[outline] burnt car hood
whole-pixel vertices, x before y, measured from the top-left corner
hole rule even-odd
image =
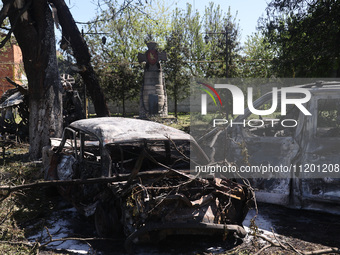
[[[132,119],[119,117],[102,117],[104,118],[86,119],[76,121],[70,124],[70,128],[71,127],[91,133],[97,136],[101,140],[104,145],[109,143],[130,142],[141,141],[146,139],[153,140],[164,140],[167,136],[173,140],[190,140],[190,135],[180,130],[157,123],[149,121],[136,119]]]

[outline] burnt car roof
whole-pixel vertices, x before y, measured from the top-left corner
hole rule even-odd
[[[320,94],[332,94],[335,92],[340,92],[340,82],[336,81],[331,81],[323,82],[325,81],[320,81],[318,82],[301,85],[291,86],[293,88],[301,88],[308,89],[311,93],[315,95]],[[256,108],[272,97],[272,91],[269,91],[260,97],[256,99],[253,103],[254,107]],[[249,108],[247,107],[244,114],[239,115],[236,119],[238,120],[243,118],[243,116],[247,116],[250,112]],[[278,89],[278,97],[281,97],[281,93],[282,89]],[[296,96],[300,94],[299,93],[295,93]],[[295,95],[294,94],[294,93],[290,93],[291,94]]]
[[[332,81],[328,82],[319,82],[301,85],[291,86],[293,88],[301,88],[308,89],[311,93],[315,94],[316,93],[323,93],[329,91],[339,91],[340,89],[340,82],[335,81]],[[272,94],[272,91],[269,91],[257,99],[259,99],[265,97]],[[278,92],[281,93],[281,90],[283,89],[278,89]]]
[[[70,127],[89,133],[91,133],[98,137],[102,142],[104,144],[123,142],[132,142],[141,141],[146,139],[151,140],[164,140],[169,138],[173,140],[190,140],[191,136],[183,131],[158,123],[144,120],[119,117],[103,117],[99,118],[85,119],[76,121],[70,124]]]

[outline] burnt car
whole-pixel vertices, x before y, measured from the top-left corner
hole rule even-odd
[[[281,114],[280,109],[270,116],[254,116],[248,108],[243,115],[239,115],[233,122],[238,123],[244,123],[244,125],[229,125],[225,130],[225,156],[229,162],[234,162],[242,169],[246,168],[250,171],[241,173],[245,178],[251,178],[252,185],[256,190],[256,197],[258,201],[305,209],[318,210],[340,214],[340,130],[340,82],[328,82],[312,83],[295,87],[309,90],[311,98],[303,105],[310,115],[305,114],[293,104],[287,105],[287,111],[285,117]],[[273,93],[269,92],[256,100],[254,104],[254,109],[269,109],[272,104]],[[290,93],[289,97],[297,100],[301,97],[300,93]],[[283,91],[277,90],[279,100]],[[266,173],[260,170],[266,167]],[[268,171],[276,168],[277,171]]]
[[[211,235],[218,234],[223,237],[228,233],[235,233],[240,237],[244,237],[246,233],[242,224],[252,200],[251,193],[248,187],[226,179],[201,179],[190,174],[190,160],[194,160],[207,163],[208,159],[206,155],[190,135],[182,131],[154,122],[143,120],[114,117],[86,119],[73,122],[64,130],[63,139],[51,139],[51,146],[44,149],[45,179],[50,180],[77,180],[74,184],[58,186],[60,193],[73,204],[78,211],[87,216],[94,215],[96,229],[99,236],[120,236],[125,235],[127,248],[131,242],[155,240],[159,240],[167,236],[185,234]],[[190,159],[190,154],[191,150],[195,151],[196,158]]]

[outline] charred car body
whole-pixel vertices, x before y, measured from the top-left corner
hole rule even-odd
[[[59,187],[59,191],[81,212],[87,216],[94,215],[97,232],[102,236],[125,234],[127,244],[133,241],[142,241],[155,240],[154,232],[159,240],[169,235],[186,234],[217,234],[224,235],[229,232],[235,233],[242,238],[245,234],[242,224],[251,202],[251,194],[247,187],[225,179],[201,179],[189,174],[190,170],[189,154],[190,148],[196,151],[195,155],[199,155],[196,160],[207,162],[207,157],[190,135],[179,130],[157,123],[141,120],[122,118],[97,118],[81,120],[72,123],[64,132],[62,140],[52,139],[51,148],[44,148],[44,159],[46,179],[64,180],[98,178],[97,182],[93,184],[76,184]],[[105,177],[111,179],[105,182]]]
[[[306,209],[318,210],[340,214],[340,173],[339,169],[340,159],[340,82],[318,82],[297,87],[307,89],[311,95],[310,100],[303,105],[312,115],[306,115],[293,104],[289,105],[286,116],[282,116],[280,112],[275,116],[268,118],[261,116],[254,116],[249,109],[245,109],[245,114],[237,117],[233,122],[238,123],[247,123],[244,125],[230,125],[226,128],[225,151],[224,157],[230,162],[235,162],[239,168],[260,170],[255,172],[242,173],[244,177],[249,178],[256,177],[250,181],[256,190],[256,197],[258,201]],[[253,104],[255,109],[269,109],[272,104],[273,93],[269,92],[258,99]],[[282,166],[275,173],[263,172],[264,167]],[[302,94],[292,93],[289,97],[298,99]],[[281,97],[280,89],[277,96]],[[286,171],[281,171],[284,167]]]

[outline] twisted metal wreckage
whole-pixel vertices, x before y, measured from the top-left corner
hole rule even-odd
[[[7,134],[14,135],[22,141],[28,140],[29,128],[29,98],[27,86],[18,84],[6,77],[6,80],[16,88],[7,90],[0,98],[0,134]],[[72,84],[65,78],[65,74],[61,74],[61,79],[64,90],[63,97],[63,125],[67,126],[73,121],[84,118],[86,117],[82,108],[81,101],[78,92],[72,89]],[[17,123],[14,113],[15,111],[20,117],[19,123]],[[67,78],[72,76],[67,75]]]
[[[340,167],[339,161],[340,153],[339,149],[340,141],[340,82],[336,80],[316,81],[312,83],[309,79],[300,81],[302,85],[290,86],[290,89],[298,89],[299,92],[289,92],[290,102],[287,107],[287,114],[282,114],[279,106],[270,116],[260,115],[257,119],[249,108],[235,118],[233,126],[225,120],[220,120],[220,124],[198,141],[210,157],[217,161],[226,160],[236,165],[243,177],[248,179],[252,186],[256,191],[256,198],[258,202],[270,203],[298,209],[313,210],[336,214],[340,214],[340,181],[339,177]],[[273,104],[275,93],[270,91],[254,101],[253,108],[261,111],[269,109]],[[304,98],[306,91],[311,97],[299,107],[294,103]],[[287,87],[293,80],[282,80],[277,82],[276,86]],[[286,90],[278,89],[276,97],[280,100],[285,97]],[[273,88],[273,83],[269,83],[270,87]],[[306,115],[303,109],[310,113]],[[210,152],[206,148],[210,148]]]
[[[115,181],[101,182],[87,184],[81,183],[58,187],[60,193],[76,207],[78,211],[87,216],[94,215],[97,233],[101,236],[121,236],[123,232],[126,237],[126,247],[129,248],[132,242],[157,241],[171,235],[213,235],[218,234],[222,237],[226,237],[229,233],[234,233],[241,238],[246,235],[242,223],[252,203],[252,195],[249,187],[226,179],[201,179],[190,174],[190,161],[189,157],[190,149],[195,152],[196,157],[190,159],[199,162],[208,162],[208,158],[190,135],[182,131],[157,123],[149,121],[123,118],[98,118],[80,120],[72,123],[64,132],[62,139],[52,139],[51,146],[44,148],[43,157],[46,180],[62,180],[116,177]]]
[[[28,120],[29,116],[28,103],[28,91],[26,87],[18,84],[14,82],[7,77],[6,76],[7,81],[15,87],[15,88],[7,90],[0,98],[0,109],[1,113],[0,120],[0,134],[4,134],[6,133],[10,134],[15,135],[23,140],[28,136]],[[18,109],[18,113],[21,119],[19,123],[16,123],[13,112],[16,107]]]

